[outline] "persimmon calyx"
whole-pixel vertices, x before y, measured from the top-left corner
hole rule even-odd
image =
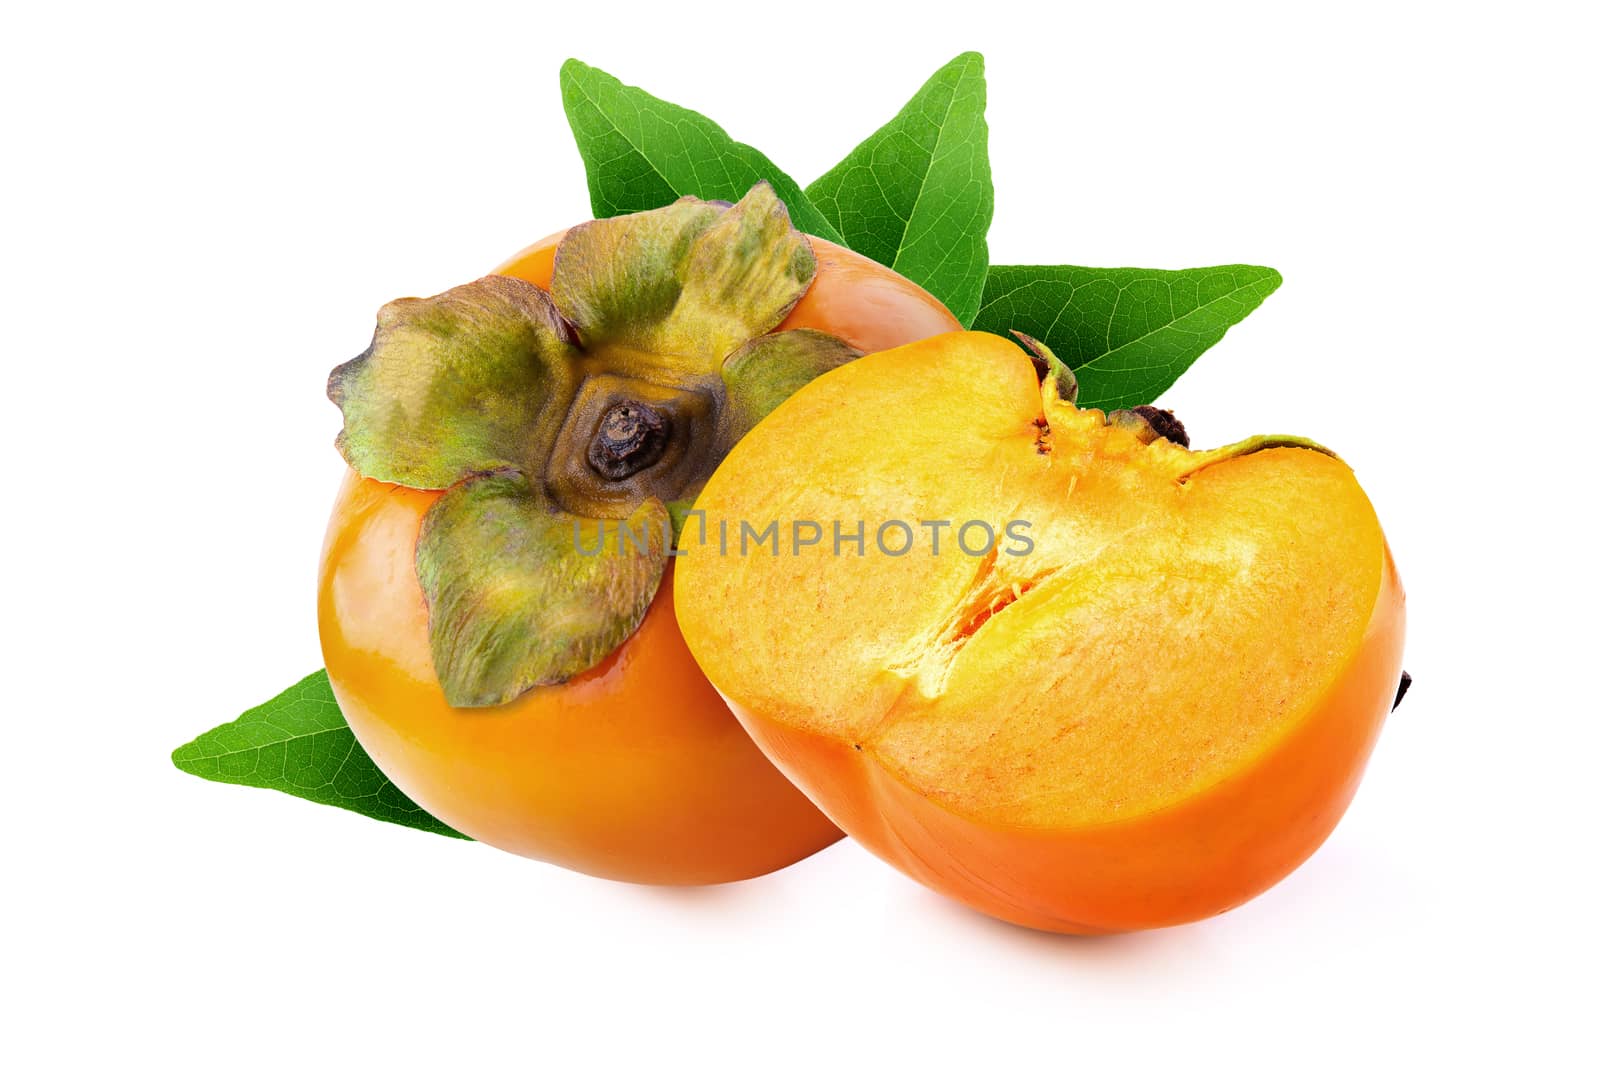
[[[830,335],[806,329],[772,334],[805,293],[819,268],[809,243],[766,182],[732,205],[686,197],[665,208],[577,225],[558,244],[549,292],[519,279],[491,275],[427,299],[400,299],[381,308],[371,347],[330,374],[328,392],[345,417],[336,445],[361,475],[414,488],[446,491],[425,516],[415,562],[427,603],[434,667],[449,702],[460,707],[500,704],[537,685],[559,684],[599,663],[637,628],[658,587],[677,521],[726,453],[751,426],[806,381],[861,354]]]
[[[1054,386],[1051,390],[1062,401],[1074,404],[1079,394],[1079,387],[1075,374],[1043,341],[1017,330],[1011,330],[1013,335],[1029,357],[1041,382]]]
[[[1319,452],[1335,459],[1341,459],[1334,451],[1308,438],[1298,436],[1278,434],[1254,435],[1238,442],[1212,449],[1197,451],[1181,450],[1187,461],[1178,477],[1178,481],[1184,481],[1205,469],[1214,465],[1270,449],[1283,448],[1296,448]]]
[[[1040,455],[1053,455],[1067,462],[1087,464],[1097,456],[1117,454],[1136,464],[1154,467],[1178,482],[1184,482],[1207,467],[1271,448],[1301,448],[1320,452],[1337,459],[1337,453],[1305,437],[1278,434],[1259,435],[1213,449],[1192,450],[1186,428],[1171,410],[1145,405],[1106,413],[1094,408],[1080,408],[1060,394],[1053,371],[1041,381],[1042,418]]]

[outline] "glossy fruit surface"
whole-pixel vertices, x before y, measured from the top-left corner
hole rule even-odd
[[[698,550],[677,562],[677,613],[691,651],[765,752],[847,833],[927,886],[990,914],[1023,925],[1078,934],[1130,930],[1197,920],[1234,907],[1277,882],[1321,844],[1349,803],[1397,688],[1404,621],[1403,592],[1373,509],[1344,462],[1298,438],[1263,438],[1200,453],[1155,436],[1137,417],[1076,409],[1015,345],[988,334],[952,334],[860,359],[801,389],[735,447],[699,496],[707,525],[780,523],[775,551]],[[835,547],[833,522],[866,540]],[[936,552],[928,523],[948,522]]]
[[[839,838],[839,831],[763,757],[687,654],[673,614],[670,570],[637,630],[602,662],[560,684],[538,686],[497,707],[454,707],[445,699],[429,653],[428,608],[413,565],[424,515],[441,494],[387,484],[351,474],[341,489],[325,540],[319,587],[319,618],[325,663],[340,706],[366,751],[403,791],[432,814],[471,837],[510,851],[613,879],[658,884],[703,884],[753,877],[792,863]],[[807,292],[779,328],[819,328],[865,350],[955,330],[959,325],[929,294],[884,268],[813,237],[819,268]],[[558,235],[532,246],[495,272],[547,288]]]

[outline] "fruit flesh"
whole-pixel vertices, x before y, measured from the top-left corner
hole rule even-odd
[[[325,665],[341,708],[364,748],[406,794],[449,825],[487,844],[603,877],[650,884],[707,884],[755,877],[796,861],[837,840],[842,833],[769,763],[730,713],[689,655],[674,617],[670,573],[638,629],[603,663],[563,684],[539,687],[500,707],[461,709],[447,703],[435,675],[428,642],[426,608],[413,559],[423,515],[440,495],[350,476],[340,490],[324,545],[319,586],[319,617]],[[813,284],[779,329],[808,327],[832,333],[867,351],[955,330],[960,325],[931,295],[890,271],[816,238],[810,238],[820,265]],[[548,288],[559,233],[529,247],[495,271]]]
[[[1345,808],[1398,679],[1402,594],[1371,506],[1342,462],[1309,448],[1195,454],[1161,440],[1147,446],[1098,415],[1045,399],[1032,364],[1008,341],[977,334],[946,337],[860,360],[803,389],[737,446],[700,498],[708,519],[864,521],[869,535],[885,520],[1030,521],[1035,550],[1025,555],[952,551],[933,556],[927,543],[900,557],[795,551],[784,530],[777,553],[732,557],[696,551],[680,563],[678,613],[692,652],[764,749],[845,830],[931,886],[1012,922],[1082,932],[1160,925],[1213,915],[1263,890],[1311,853]]]

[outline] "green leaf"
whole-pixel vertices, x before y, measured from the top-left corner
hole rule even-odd
[[[1114,409],[1152,403],[1231,327],[1242,320],[1282,283],[1278,271],[1263,266],[1230,265],[1183,270],[1057,266],[996,266],[990,269],[981,306],[972,328],[1007,336],[1015,329],[1042,339],[1074,372],[1079,385],[1078,406]]]
[[[798,230],[842,244],[841,235],[804,195],[797,183],[755,148],[736,141],[707,117],[655,97],[575,59],[568,59],[561,69],[560,80],[565,110],[587,172],[593,210],[598,219],[662,207],[685,195],[711,200],[739,201],[759,181],[770,181]]]
[[[262,705],[246,711],[235,721],[214,728],[174,751],[171,759],[180,770],[214,781],[274,789],[319,803],[340,807],[377,819],[453,837],[464,837],[419,808],[394,786],[361,748],[338,708],[325,671],[317,671]]]
[[[970,324],[979,309],[988,261],[986,235],[993,215],[994,197],[988,158],[983,58],[974,51],[957,57],[933,75],[896,117],[856,147],[842,162],[806,188],[807,195],[844,237],[849,247],[917,282],[945,304],[963,324]]]

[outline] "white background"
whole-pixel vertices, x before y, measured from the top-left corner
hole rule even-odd
[[[1595,585],[1595,77],[1580,5],[1077,5],[915,4],[890,17],[863,3],[762,3],[635,10],[598,0],[572,5],[27,5],[0,29],[3,147],[5,610],[3,1057],[9,1061],[227,1063],[807,1061],[1378,1062],[1483,1055],[1594,1062],[1596,802]],[[1352,810],[1324,849],[1280,886],[1231,915],[1187,928],[1092,941],[1012,929],[944,902],[846,842],[773,877],[706,891],[659,891],[604,882],[270,793],[206,783],[173,770],[168,751],[317,666],[313,578],[324,518],[341,471],[324,374],[365,346],[379,303],[472,279],[526,242],[588,216],[587,187],[560,108],[556,68],[572,54],[712,117],[807,182],[889,117],[935,68],[968,47],[987,53],[996,204],[993,261],[1182,267],[1241,261],[1278,266],[1287,282],[1167,396],[1204,446],[1267,430],[1310,434],[1350,459],[1382,515],[1409,591],[1411,696],[1389,725]]]

